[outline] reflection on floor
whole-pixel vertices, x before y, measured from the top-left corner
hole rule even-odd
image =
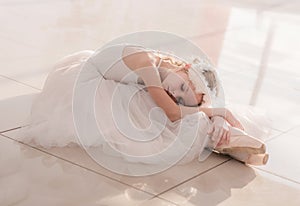
[[[40,1],[14,1],[2,0],[0,4],[0,45],[1,49],[0,90],[0,205],[83,205],[284,205],[300,205],[300,164],[297,158],[300,154],[298,150],[300,126],[300,62],[300,42],[298,38],[300,31],[300,2],[291,0],[231,1],[218,1],[176,0],[171,4],[167,1],[121,1],[117,0],[107,1],[84,0]],[[203,49],[211,58],[217,66],[224,88],[228,104],[246,104],[255,106],[265,113],[272,122],[272,135],[266,140],[270,158],[268,164],[262,167],[248,167],[228,157],[213,154],[205,161],[175,166],[163,172],[145,177],[132,177],[115,174],[99,166],[79,147],[61,148],[39,148],[16,141],[19,128],[29,114],[32,101],[42,88],[52,64],[63,56],[76,51],[88,49],[97,49],[106,42],[121,35],[142,30],[157,30],[170,32],[190,39]]]

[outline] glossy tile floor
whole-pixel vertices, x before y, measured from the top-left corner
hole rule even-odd
[[[171,1],[71,0],[52,1],[24,0],[1,0],[0,5],[0,45],[1,49],[0,90],[0,205],[165,205],[300,205],[300,164],[298,160],[300,153],[300,60],[300,3],[296,0],[242,0],[220,1],[177,0]],[[253,105],[263,110],[272,121],[272,133],[267,142],[268,152],[270,156],[268,164],[262,167],[248,167],[228,157],[213,154],[205,161],[200,163],[196,161],[186,165],[173,167],[161,173],[145,177],[130,177],[115,174],[99,166],[81,148],[39,148],[16,141],[17,131],[29,114],[32,100],[40,91],[53,63],[63,56],[79,50],[96,49],[109,40],[124,34],[142,30],[156,30],[169,32],[186,37],[201,47],[214,61],[221,76],[228,102]]]

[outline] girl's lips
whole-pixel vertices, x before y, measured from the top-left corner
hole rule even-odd
[[[186,64],[184,68],[187,69],[189,69],[191,66],[191,64]]]

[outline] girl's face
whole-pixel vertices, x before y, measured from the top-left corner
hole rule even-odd
[[[204,94],[200,94],[195,92],[195,87],[188,77],[187,70],[191,67],[187,63],[179,60],[172,57],[166,56],[155,56],[155,62],[159,62],[162,57],[163,59],[160,65],[160,73],[163,80],[162,82],[162,86],[175,102],[187,106],[197,106],[204,102],[203,99]],[[168,69],[171,72],[167,72]]]
[[[162,82],[163,87],[167,92],[173,96],[177,103],[187,106],[196,106],[201,103],[202,103],[204,94],[200,94],[195,92],[195,88],[191,81],[189,79],[188,75],[185,71],[184,69],[174,72],[170,71]]]

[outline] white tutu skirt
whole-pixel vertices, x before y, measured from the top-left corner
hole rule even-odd
[[[74,84],[82,66],[86,61],[95,52],[91,51],[82,51],[61,59],[54,67],[53,71],[49,74],[41,93],[37,95],[32,106],[31,114],[26,125],[20,129],[19,137],[22,142],[38,145],[46,148],[53,147],[61,147],[79,145],[86,148],[91,147],[100,148],[106,155],[116,155],[116,151],[120,157],[132,162],[140,162],[154,164],[158,164],[161,159],[154,157],[165,152],[164,158],[181,158],[178,156],[184,154],[181,159],[180,163],[186,163],[191,161],[196,158],[204,160],[208,156],[205,152],[209,139],[207,132],[212,123],[210,119],[202,112],[195,113],[175,122],[170,121],[162,110],[156,106],[150,95],[140,86],[136,84],[123,84],[110,80],[101,80],[95,96],[95,114],[98,127],[101,135],[97,136],[93,135],[84,138],[77,136],[76,128],[73,120],[72,103]],[[259,113],[253,108],[246,106],[244,107],[234,107],[230,110],[241,120],[246,132],[258,138],[265,139],[270,133],[270,122],[265,118],[264,114]],[[136,158],[134,157],[151,157],[150,156],[154,158]]]

